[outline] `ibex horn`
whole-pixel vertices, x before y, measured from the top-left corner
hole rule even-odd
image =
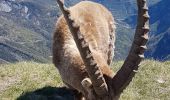
[[[72,25],[76,22],[69,17],[71,17],[70,15],[70,11],[65,7],[64,6],[63,2],[59,0],[57,0],[57,2],[62,12],[69,27],[70,31],[71,32],[76,44],[82,58],[87,70],[89,76],[92,82],[93,87],[95,91],[98,96],[104,96],[108,94],[108,88],[102,73],[99,66],[94,59],[89,48],[89,46],[87,42],[85,40],[80,32],[79,26],[76,26]],[[79,35],[81,35],[81,39],[80,37]]]
[[[133,43],[131,48],[129,54],[120,70],[117,73],[113,78],[113,85],[112,85],[116,95],[119,95],[129,84],[137,71],[139,67],[139,65],[141,61],[144,57],[144,52],[146,49],[146,44],[148,40],[149,25],[149,21],[148,8],[146,2],[146,0],[137,0],[138,10],[138,14],[137,25],[135,34]]]

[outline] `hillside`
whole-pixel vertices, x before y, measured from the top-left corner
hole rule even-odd
[[[15,62],[28,60],[32,60],[40,62],[49,62],[49,56],[51,56],[51,35],[55,23],[54,22],[57,16],[57,12],[56,8],[54,9],[52,0],[47,2],[39,0],[33,1],[35,0],[1,0],[0,3],[0,59],[1,59],[6,62]]]
[[[19,98],[16,100],[66,100],[64,99],[69,100],[67,99],[72,100],[73,96],[74,95],[70,93],[70,90],[66,90],[65,88],[61,88],[59,87],[63,86],[62,82],[56,69],[52,64],[41,64],[33,62],[20,62],[20,63],[4,65],[0,65],[1,70],[0,71],[0,94],[1,100],[13,100],[17,98]],[[170,96],[170,79],[169,81],[170,73],[170,62],[165,62],[163,63],[155,61],[145,61],[140,65],[142,65],[139,70],[139,71],[133,80],[128,88],[126,89],[121,97],[121,100],[169,100]],[[114,71],[117,71],[120,66],[121,66],[122,62],[114,62],[112,67]]]
[[[170,7],[169,5],[170,1],[168,0],[160,0],[159,2],[149,7],[150,21],[150,28],[151,26],[150,33],[150,39],[148,45],[148,51],[146,53],[147,58],[152,58],[154,59],[163,61],[170,60],[169,55],[170,57],[170,37],[170,20],[167,19],[170,17]],[[125,21],[132,27],[134,27],[136,22],[136,15],[135,15],[128,17]]]
[[[170,13],[168,12],[170,12],[169,5],[170,1],[168,0],[162,0],[162,1],[155,5],[150,8],[150,14],[152,18],[151,22],[150,22],[152,26],[151,37],[149,44],[149,48],[150,47],[148,52],[147,53],[148,57],[153,57],[154,59],[166,61],[164,60],[170,60],[170,43],[169,45],[170,41],[170,20],[168,18],[170,17]],[[158,13],[155,13],[156,12]]]

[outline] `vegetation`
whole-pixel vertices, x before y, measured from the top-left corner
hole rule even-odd
[[[46,95],[54,92],[56,88],[52,88],[55,87],[59,87],[63,86],[61,79],[59,76],[59,74],[56,69],[52,64],[43,64],[32,62],[19,62],[21,63],[2,65],[0,65],[0,100],[14,100],[22,97],[22,100],[26,100],[28,100],[28,98],[26,99],[26,96],[28,97],[32,99],[30,100],[47,100]],[[170,97],[170,79],[169,81],[170,75],[170,62],[164,62],[152,61],[146,60],[148,61],[143,61],[138,73],[137,74],[126,90],[124,91],[122,97],[121,95],[121,100],[168,100]],[[116,71],[119,69],[122,64],[122,62],[114,62],[113,65],[113,70]],[[38,90],[40,89],[46,91],[46,92],[41,93],[43,94],[36,96],[33,92]],[[25,97],[25,99],[23,99],[24,97],[23,98],[24,93],[28,93]],[[48,89],[42,87],[49,87]]]
[[[54,66],[51,64],[42,64],[31,62],[22,62],[20,63],[4,65],[0,65],[0,96],[2,100],[13,100],[15,99],[25,92],[33,91],[34,90],[47,86],[53,86],[59,87],[57,86],[62,86],[62,83],[58,73]]]
[[[47,42],[43,42],[45,41],[45,36],[44,38],[41,34],[26,28],[22,26],[7,18],[0,16],[0,37],[1,35],[0,44],[0,59],[2,59],[8,62],[13,62],[27,60],[32,60],[40,62],[45,62],[45,63],[49,62],[49,59],[50,51],[49,47],[46,46],[49,45]]]

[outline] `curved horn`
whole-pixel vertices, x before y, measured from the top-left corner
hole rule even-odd
[[[57,0],[57,2],[64,16],[67,23],[72,34],[78,49],[85,65],[89,76],[92,82],[93,87],[95,91],[98,96],[102,96],[107,95],[108,91],[108,88],[102,73],[99,66],[94,59],[89,48],[89,46],[87,42],[85,40],[80,32],[79,27],[80,26],[74,26],[73,23],[74,25],[74,20],[70,19],[70,14],[69,10],[65,7],[64,6],[63,2],[59,0]]]
[[[144,52],[146,49],[146,44],[148,40],[149,25],[149,21],[148,8],[146,2],[146,0],[137,0],[138,10],[138,14],[137,25],[134,38],[131,49],[130,50],[129,54],[126,59],[124,63],[121,68],[113,78],[112,83],[113,81],[113,85],[112,85],[116,95],[120,95],[121,92],[127,87],[137,71],[139,67],[139,65],[141,61],[144,57]]]

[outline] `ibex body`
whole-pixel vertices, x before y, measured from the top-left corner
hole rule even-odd
[[[56,25],[56,29],[53,38],[53,61],[55,65],[58,69],[62,78],[63,82],[70,88],[74,89],[78,91],[88,100],[114,100],[118,98],[123,89],[127,86],[131,79],[134,75],[134,70],[137,70],[139,62],[141,61],[141,56],[144,51],[147,38],[142,36],[147,36],[148,29],[144,26],[148,20],[148,16],[142,18],[140,14],[137,19],[141,18],[142,24],[138,21],[138,27],[140,35],[136,36],[136,44],[132,48],[128,57],[134,56],[129,62],[129,57],[125,62],[121,70],[114,76],[114,74],[111,70],[109,66],[112,60],[114,53],[115,31],[115,23],[111,13],[104,7],[100,4],[88,1],[83,1],[68,9],[64,8],[63,3],[59,0],[57,1],[62,11],[64,16],[61,16],[58,20]],[[139,0],[138,4],[144,4],[140,6],[143,6],[146,4],[146,0]],[[143,12],[138,12],[142,14],[147,14],[147,8],[144,12],[143,9],[139,7]],[[134,49],[138,51],[134,53]],[[123,71],[127,70],[127,72]]]
[[[85,39],[89,44],[90,48],[95,59],[98,64],[102,65],[103,68],[101,68],[102,72],[108,76],[113,77],[113,74],[108,66],[107,62],[111,63],[110,62],[112,59],[111,51],[113,55],[113,51],[115,36],[115,27],[113,18],[111,13],[105,8],[102,5],[95,3],[87,1],[83,1],[74,6],[70,8],[71,18],[74,19],[76,24],[80,26],[80,31],[83,35]],[[75,42],[72,35],[71,34],[67,24],[63,16],[61,16],[58,20],[56,27],[56,31],[54,35],[54,42],[53,47],[54,57],[54,62],[58,69],[61,75],[64,82],[65,83],[78,90],[84,94],[86,94],[86,90],[82,86],[81,82],[84,78],[88,77],[83,61],[78,50]]]

